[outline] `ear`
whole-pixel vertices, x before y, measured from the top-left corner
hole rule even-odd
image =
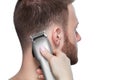
[[[61,43],[61,41],[63,34],[62,28],[58,27],[56,27],[53,29],[52,36],[52,40],[55,46],[55,47],[59,47]]]

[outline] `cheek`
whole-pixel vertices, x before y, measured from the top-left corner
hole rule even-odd
[[[75,33],[72,33],[69,37],[69,39],[72,44],[76,45],[76,37]]]
[[[67,36],[69,40],[72,44],[76,45],[76,36],[75,32],[71,29],[72,30],[68,31]]]
[[[76,32],[73,31],[73,39],[76,43]]]

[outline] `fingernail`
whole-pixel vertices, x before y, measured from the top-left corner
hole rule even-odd
[[[45,48],[44,47],[40,47],[40,51],[44,52],[45,50]]]
[[[42,77],[38,76],[38,80],[39,79]]]
[[[39,75],[38,78],[39,79],[44,78],[43,75]]]
[[[41,75],[39,75],[38,78],[39,80],[41,77]]]

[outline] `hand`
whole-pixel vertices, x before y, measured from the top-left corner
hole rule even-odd
[[[37,68],[36,72],[38,75],[38,80],[45,80],[44,77],[42,70],[39,68],[41,67]]]
[[[72,71],[71,70],[70,61],[68,57],[62,52],[61,51],[56,49],[56,50],[53,51],[53,54],[55,55],[50,54],[45,48],[41,48],[41,50],[40,50],[44,58],[45,57],[47,59],[50,66],[53,74],[56,79],[57,80],[73,80]]]

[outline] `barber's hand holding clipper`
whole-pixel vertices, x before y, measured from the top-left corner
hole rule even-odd
[[[64,53],[57,49],[52,51],[54,52],[53,53],[54,55],[51,54],[47,51],[49,50],[47,50],[43,47],[40,48],[40,52],[41,52],[43,57],[45,57],[45,60],[46,58],[49,64],[53,74],[56,80],[73,80],[73,77],[71,69],[70,60],[69,59]],[[38,74],[40,73],[38,72],[37,72]]]

